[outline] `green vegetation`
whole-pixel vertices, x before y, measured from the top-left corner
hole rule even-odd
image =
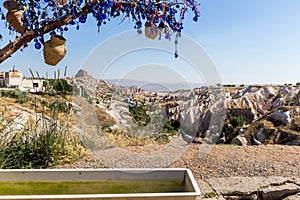
[[[205,194],[205,198],[213,198],[217,196],[217,193],[214,191],[210,191],[212,192],[209,192]]]
[[[22,168],[45,168],[53,166],[59,164],[63,160],[67,158],[69,160],[78,159],[82,153],[82,148],[77,138],[73,137],[69,137],[72,135],[68,131],[64,130],[60,130],[51,127],[47,130],[38,131],[38,129],[34,130],[25,130],[21,132],[15,134],[7,143],[3,143],[0,147],[0,160],[1,168],[7,169]]]
[[[233,126],[233,128],[239,127],[243,125],[245,123],[245,119],[244,121],[243,117],[235,116],[231,116],[229,120],[231,125]]]
[[[176,134],[180,125],[180,123],[170,119],[168,119],[165,124],[163,128],[162,132],[171,133],[172,135]]]
[[[57,101],[54,102],[49,105],[48,103],[47,105],[51,110],[52,112],[61,113],[69,113],[70,109],[67,104],[66,102],[57,100]]]
[[[64,95],[70,94],[73,90],[73,87],[69,84],[68,83],[65,79],[51,79],[50,81],[49,79],[48,85],[52,87],[55,92],[56,93]]]
[[[236,87],[236,85],[234,84],[227,84],[223,85],[223,87]]]
[[[247,122],[242,118],[244,117],[236,116],[231,116],[224,124],[222,132],[224,132],[226,136],[226,139],[227,143],[230,143],[234,137],[236,137],[238,134],[239,129]]]
[[[28,96],[28,93],[26,92],[21,91],[18,89],[14,89],[16,90],[1,90],[1,96],[5,97],[14,98],[16,103],[22,103],[20,104],[28,102],[30,100]]]
[[[11,113],[9,107],[2,111],[0,126],[0,151],[0,168],[10,169],[13,168],[47,168],[64,162],[68,162],[82,158],[85,154],[84,148],[76,133],[72,132],[70,128],[70,123],[69,108],[66,101],[61,98],[43,95],[42,99],[40,95],[32,95],[28,96],[27,92],[23,92],[17,89],[16,90],[6,91],[1,91],[1,95],[7,97],[16,99],[16,102],[30,102],[23,108],[26,110],[34,110],[35,112],[36,119],[33,119],[30,112],[24,111],[25,112],[24,116],[30,115],[28,120],[24,119],[22,112],[18,114]],[[21,121],[19,121],[19,116]],[[26,122],[21,120],[26,120]]]
[[[141,105],[136,106],[135,108],[131,108],[129,109],[130,113],[130,114],[138,125],[142,126],[146,126],[146,125],[151,122],[149,121],[151,120],[149,114],[148,116],[146,109]]]

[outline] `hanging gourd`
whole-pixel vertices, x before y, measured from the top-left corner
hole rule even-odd
[[[23,26],[22,17],[24,12],[23,10],[13,9],[14,10],[9,10],[6,16],[6,19],[8,23],[9,23],[11,27],[13,27],[15,31],[19,33],[24,34],[25,30],[25,27]]]
[[[145,25],[145,36],[150,39],[154,40],[158,35],[159,33],[158,34],[158,29],[156,25],[152,24],[151,24],[148,22],[146,22]]]
[[[7,0],[3,2],[3,7],[5,7],[8,11],[16,9],[18,9],[18,5],[16,1],[14,0]]]
[[[66,54],[66,39],[62,36],[52,34],[50,40],[46,41],[44,45],[44,59],[45,63],[52,66],[56,66],[64,57]]]
[[[59,5],[63,5],[62,6],[67,4],[68,0],[56,0],[56,1]]]

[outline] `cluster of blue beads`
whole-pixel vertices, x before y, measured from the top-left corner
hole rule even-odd
[[[87,16],[84,14],[76,18],[83,8],[87,8],[94,18],[99,28],[108,21],[119,16],[123,18],[129,18],[133,20],[135,29],[141,29],[145,22],[156,25],[162,28],[170,30],[165,32],[165,38],[169,39],[170,36],[169,31],[180,33],[183,28],[183,21],[186,10],[191,9],[194,14],[193,20],[197,21],[200,15],[198,8],[199,4],[192,0],[159,1],[155,0],[141,0],[137,1],[129,0],[98,0],[96,1],[92,0],[88,1],[80,0],[68,0],[65,5],[61,5],[55,0],[16,0],[20,9],[24,9],[24,13],[22,19],[23,24],[27,30],[32,30],[36,32],[36,35],[40,35],[40,39],[35,42],[35,48],[40,50],[43,39],[39,32],[42,27],[53,22],[61,19],[66,16],[73,16],[73,19],[70,21],[69,26],[75,26],[77,30],[80,28],[80,24],[84,24],[87,20]],[[54,32],[59,32],[62,34],[69,30],[68,26],[60,27]],[[4,13],[0,9],[0,15],[2,19],[5,19]]]

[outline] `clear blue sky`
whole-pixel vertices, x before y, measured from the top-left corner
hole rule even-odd
[[[192,20],[192,16],[185,17],[183,34],[193,40],[204,49],[214,64],[221,77],[222,83],[248,84],[257,83],[293,83],[300,82],[299,76],[300,72],[300,0],[295,0],[201,0],[201,16],[196,24]],[[114,20],[101,28],[100,34],[97,33],[97,26],[91,17],[86,24],[81,26],[78,32],[73,26],[66,34],[68,51],[66,56],[56,68],[44,64],[42,50],[37,51],[33,47],[33,41],[24,52],[17,52],[9,59],[0,65],[1,70],[11,69],[13,65],[22,70],[27,76],[29,67],[43,75],[46,71],[50,74],[59,68],[63,70],[68,65],[68,76],[74,75],[78,69],[85,68],[92,52],[100,48],[102,43],[106,41],[113,35],[133,29],[134,24],[127,21],[119,24],[120,20]],[[153,61],[153,71],[157,71],[157,66],[164,66],[167,70],[178,69],[183,78],[191,83],[202,79],[192,77],[192,67],[187,66],[180,71],[180,66],[185,65],[182,59],[175,60],[174,56],[170,53],[160,54],[154,50],[144,50],[136,53],[132,52],[111,63],[111,71],[106,78],[112,78],[124,66],[123,70],[130,71],[130,67],[149,66],[152,57],[156,57]],[[10,38],[4,28],[4,22],[0,20],[0,31],[5,38],[0,44],[2,48]],[[188,54],[188,48],[183,48],[184,43],[179,39],[179,52]],[[102,55],[98,54],[98,59],[91,64],[94,68],[101,64],[101,56],[105,57],[104,52]],[[123,45],[122,42],[112,42],[109,48],[114,48],[118,45]],[[134,79],[135,72],[127,76]],[[142,79],[146,77],[141,76],[135,78]],[[157,72],[157,76],[164,75]],[[156,58],[161,55],[161,60]],[[171,46],[170,52],[174,50]],[[144,63],[145,58],[149,59]]]

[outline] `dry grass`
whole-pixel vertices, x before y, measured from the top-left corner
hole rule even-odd
[[[137,146],[147,146],[156,143],[154,139],[150,138],[146,138],[134,137],[126,134],[122,132],[118,132],[120,133],[106,133],[105,135],[111,142],[114,146],[120,147]]]
[[[95,112],[99,122],[99,125],[103,127],[110,127],[115,125],[116,123],[115,119],[108,114],[105,110],[101,108],[95,107]]]
[[[19,134],[24,134],[23,138],[31,138],[31,133],[35,138],[35,135],[39,136],[47,132],[55,131],[59,133],[62,133],[60,142],[56,142],[55,145],[58,149],[62,149],[65,153],[58,159],[63,163],[70,162],[76,159],[86,156],[87,152],[82,145],[78,138],[78,134],[73,128],[73,116],[68,114],[69,113],[58,112],[58,116],[48,105],[49,105],[57,101],[66,102],[66,99],[56,97],[48,96],[47,97],[39,95],[29,94],[31,100],[29,102],[21,104],[20,103],[16,103],[14,98],[4,97],[0,97],[0,132],[6,131],[10,126],[14,127],[18,123],[22,123],[23,129],[17,130],[12,134],[10,131],[9,134],[13,136]],[[27,121],[15,122],[14,119],[21,115],[28,117]],[[47,105],[42,105],[43,100]],[[54,123],[56,128],[53,127]],[[6,139],[10,139],[10,137]]]

